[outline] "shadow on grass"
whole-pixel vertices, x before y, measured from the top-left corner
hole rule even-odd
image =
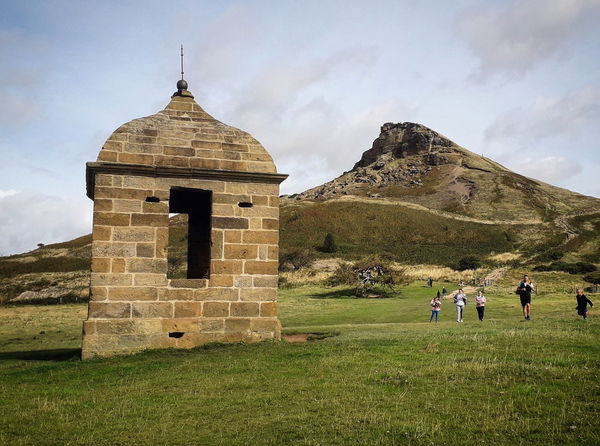
[[[81,348],[76,349],[65,349],[43,350],[26,351],[6,352],[0,352],[0,360],[23,360],[46,361],[60,361],[77,360],[81,359]]]
[[[355,290],[354,288],[345,288],[343,289],[323,289],[322,291],[309,294],[307,297],[317,299],[356,299]]]
[[[332,290],[325,289],[320,292],[315,292],[307,295],[307,297],[317,299],[369,299],[371,298],[382,299],[394,297],[401,297],[399,291],[392,291],[382,290],[378,288],[374,289],[369,297],[360,297],[356,295],[356,288],[344,288],[342,289],[330,289]]]

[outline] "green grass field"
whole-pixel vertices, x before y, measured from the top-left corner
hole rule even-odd
[[[0,444],[13,445],[478,445],[600,445],[599,411],[600,393],[600,321],[593,310],[589,321],[577,320],[573,295],[550,294],[534,297],[533,321],[522,321],[517,295],[488,293],[486,321],[479,323],[471,297],[463,324],[456,324],[453,303],[443,303],[440,323],[428,324],[430,290],[419,282],[386,299],[353,299],[349,290],[311,287],[280,290],[280,316],[285,332],[320,332],[331,336],[306,343],[268,342],[250,345],[214,345],[187,351],[155,351],[132,356],[82,362],[77,359],[82,321],[86,312],[86,305],[0,307]]]

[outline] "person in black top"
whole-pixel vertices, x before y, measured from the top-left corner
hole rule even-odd
[[[588,310],[587,312],[587,307],[588,303],[593,308],[593,304],[583,293],[583,289],[577,289],[577,293],[576,297],[577,301],[577,314],[584,317],[582,318],[587,321]]]
[[[523,315],[525,320],[530,320],[531,300],[531,294],[534,289],[533,283],[529,279],[529,275],[524,275],[522,280],[517,287],[516,291],[520,298],[521,303],[523,310]]]

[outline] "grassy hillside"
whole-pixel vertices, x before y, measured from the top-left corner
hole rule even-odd
[[[306,343],[269,342],[252,345],[217,345],[186,351],[155,351],[134,356],[79,362],[77,357],[86,305],[0,308],[0,444],[21,445],[212,445],[394,445],[401,444],[424,445],[597,445],[600,441],[597,421],[600,414],[600,375],[597,362],[600,352],[600,322],[594,309],[588,322],[576,319],[573,296],[552,291],[534,297],[533,321],[522,321],[517,296],[489,289],[486,321],[478,322],[472,304],[467,306],[464,324],[455,323],[453,304],[443,303],[440,323],[428,324],[430,289],[414,283],[388,299],[353,299],[349,290],[308,287],[284,290],[280,294],[281,321],[286,332],[320,332],[330,337]]]
[[[346,258],[355,258],[369,254],[388,254],[397,261],[413,264],[422,263],[444,265],[453,265],[463,256],[476,256],[483,260],[499,253],[518,252],[526,263],[538,263],[548,261],[548,252],[576,261],[598,262],[600,251],[600,213],[563,219],[568,225],[570,235],[562,228],[550,223],[509,224],[472,219],[376,200],[346,200],[303,201],[285,200],[281,210],[281,252],[296,249],[308,249],[317,254],[326,234],[333,234],[340,250],[335,255]]]
[[[492,251],[503,252],[514,249],[514,243],[511,239],[514,228],[468,222],[435,216],[427,212],[399,206],[390,206],[356,201],[358,202],[325,202],[283,207],[281,211],[281,250],[292,249],[313,248],[322,245],[326,233],[332,233],[339,247],[338,255],[348,258],[354,258],[367,254],[390,254],[399,261],[410,263],[419,263],[448,264],[468,254],[485,255]]]

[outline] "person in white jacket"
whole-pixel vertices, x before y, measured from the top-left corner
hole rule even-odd
[[[462,288],[460,288],[454,298],[454,302],[456,306],[457,312],[457,322],[463,322],[463,316],[464,306],[466,305],[467,301],[467,297],[464,292]]]

